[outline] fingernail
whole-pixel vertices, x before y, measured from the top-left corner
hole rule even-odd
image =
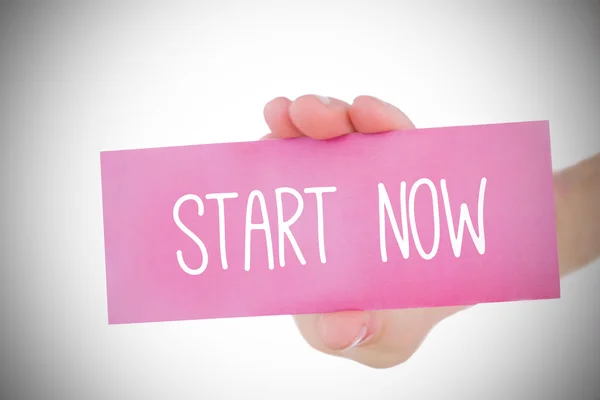
[[[331,98],[325,96],[315,95],[324,105],[328,105],[331,104]]]
[[[363,325],[359,331],[355,339],[346,349],[350,349],[358,346],[362,343],[364,342],[367,337],[368,329],[367,325]]]

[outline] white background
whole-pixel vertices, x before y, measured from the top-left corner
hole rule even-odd
[[[6,9],[0,23],[2,161],[4,233],[2,272],[2,385],[25,398],[130,399],[170,398],[369,399],[584,399],[600,395],[598,383],[600,332],[598,307],[600,272],[597,264],[563,282],[561,300],[481,305],[443,322],[408,363],[388,370],[373,370],[350,361],[321,355],[304,343],[289,316],[117,326],[107,326],[99,157],[101,150],[252,140],[268,132],[262,117],[262,106],[273,97],[318,93],[350,101],[359,94],[376,95],[400,107],[421,127],[549,119],[551,123],[554,167],[562,168],[600,150],[598,135],[600,30],[591,6],[581,2],[486,2],[482,1],[344,2],[213,2],[114,3],[91,6],[43,3]]]

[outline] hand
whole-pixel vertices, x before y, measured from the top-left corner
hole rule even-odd
[[[324,353],[342,357],[376,368],[385,368],[394,366],[407,360],[418,348],[432,328],[445,318],[459,311],[463,307],[444,307],[440,308],[379,311],[372,312],[354,311],[315,315],[299,315],[294,318],[302,336],[314,348]],[[305,95],[292,102],[285,98],[277,98],[269,102],[264,108],[264,118],[271,131],[264,139],[290,138],[302,136],[306,136],[316,139],[327,139],[354,132],[369,134],[394,130],[413,129],[414,125],[406,115],[394,106],[375,98],[367,96],[360,96],[350,105],[338,99],[311,95]]]
[[[409,359],[438,322],[467,307],[440,307],[442,308],[396,310],[369,312],[355,311],[316,315],[300,315],[294,317],[301,334],[312,347],[327,354],[343,357],[376,368],[392,367]],[[415,127],[407,116],[394,106],[369,96],[360,96],[350,105],[338,99],[307,95],[292,101],[285,98],[277,98],[265,105],[264,116],[271,131],[264,139],[288,138],[306,136],[316,139],[327,139],[354,132],[369,134],[394,130],[410,129]],[[557,232],[560,273],[563,277],[577,271],[600,257],[600,199],[600,152],[556,174],[554,178],[557,219]]]

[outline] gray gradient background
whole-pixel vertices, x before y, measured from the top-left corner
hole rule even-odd
[[[399,106],[421,127],[547,119],[551,121],[554,168],[559,169],[600,151],[600,15],[598,2],[566,1],[456,1],[268,2],[119,2],[27,2],[3,5],[0,11],[0,103],[2,218],[0,305],[2,320],[0,335],[2,397],[32,399],[268,398],[273,399],[591,399],[600,397],[600,269],[598,263],[563,281],[561,300],[477,306],[440,324],[409,363],[387,370],[373,370],[352,362],[321,355],[303,343],[290,317],[279,317],[115,326],[107,326],[99,161],[100,150],[149,147],[255,139],[266,132],[261,108],[271,97],[318,93],[350,100],[359,93],[377,95]]]

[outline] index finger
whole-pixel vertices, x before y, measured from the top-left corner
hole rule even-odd
[[[414,129],[415,125],[400,109],[384,101],[372,96],[358,96],[348,110],[348,114],[354,126],[358,132],[365,133],[374,133],[398,130]]]

